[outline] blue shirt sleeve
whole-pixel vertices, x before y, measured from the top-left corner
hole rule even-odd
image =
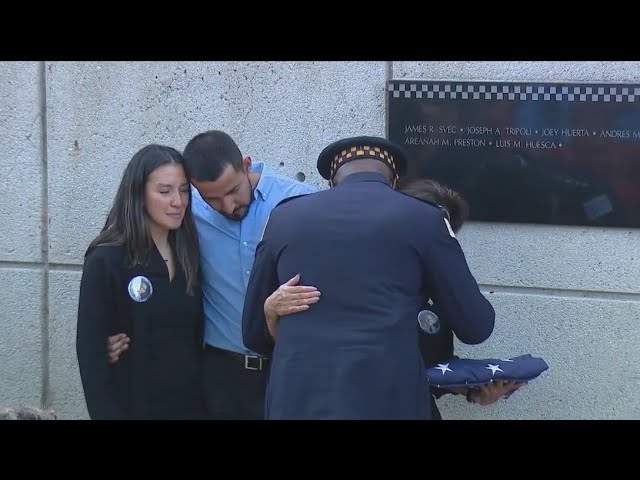
[[[268,332],[264,310],[265,301],[279,286],[276,262],[272,250],[272,237],[268,221],[262,240],[258,244],[252,269],[247,288],[242,318],[242,336],[245,347],[264,356],[269,356],[273,350],[274,344],[273,340]]]

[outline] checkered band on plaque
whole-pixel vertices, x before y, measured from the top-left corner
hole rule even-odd
[[[394,98],[444,99],[481,100],[505,100],[591,102],[640,102],[640,88],[633,86],[579,86],[545,85],[503,84],[455,82],[432,82],[428,83],[405,81],[389,81],[388,90]]]

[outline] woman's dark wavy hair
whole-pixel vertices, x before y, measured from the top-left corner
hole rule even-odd
[[[439,205],[447,211],[451,226],[454,232],[458,232],[468,217],[469,213],[469,206],[462,196],[457,192],[431,179],[406,177],[399,179],[396,185],[396,189],[401,192],[419,199],[430,201]]]
[[[149,221],[144,204],[146,184],[151,173],[160,167],[167,165],[181,165],[185,170],[185,175],[190,178],[182,156],[176,149],[162,145],[152,144],[144,147],[134,155],[125,170],[113,204],[101,233],[92,241],[85,255],[98,246],[126,246],[132,266],[138,263],[146,263],[153,243],[149,227]],[[198,282],[199,256],[198,239],[191,211],[191,191],[189,188],[189,204],[186,209],[183,221],[179,228],[169,232],[169,240],[174,249],[178,265],[185,274],[188,294],[192,296]]]

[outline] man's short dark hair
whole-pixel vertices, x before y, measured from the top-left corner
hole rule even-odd
[[[237,145],[231,137],[224,132],[216,130],[213,130],[201,133],[192,138],[184,149],[183,155],[189,177],[199,181],[216,181],[222,174],[229,164],[237,171],[240,171],[242,167],[243,157]]]
[[[396,189],[406,194],[423,200],[427,200],[442,206],[447,212],[449,216],[449,221],[454,232],[458,232],[467,219],[469,211],[468,204],[459,193],[431,179],[417,178],[402,178],[397,181]]]

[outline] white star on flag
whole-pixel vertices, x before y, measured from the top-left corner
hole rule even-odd
[[[484,368],[489,369],[492,371],[492,375],[495,375],[495,371],[499,371],[504,373],[502,369],[497,365],[488,364],[488,366]]]
[[[442,375],[444,376],[445,372],[448,371],[452,372],[454,371],[449,368],[449,363],[445,364],[438,364],[438,366],[434,368],[439,369],[442,371]]]

